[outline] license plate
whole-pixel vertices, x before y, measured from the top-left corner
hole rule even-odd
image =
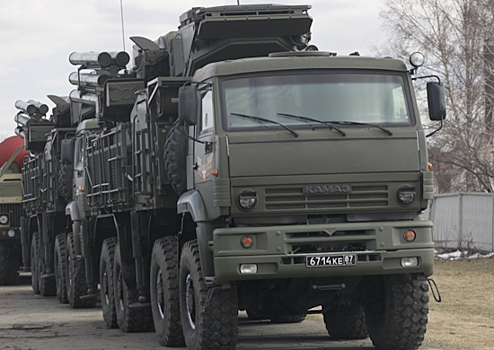
[[[306,267],[324,267],[345,266],[352,266],[356,265],[356,254],[346,254],[344,255],[314,255],[306,257]]]

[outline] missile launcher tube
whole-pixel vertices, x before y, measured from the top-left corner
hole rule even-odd
[[[99,74],[92,74],[82,73],[72,72],[69,77],[70,84],[77,85],[95,87],[104,87],[105,83],[110,77],[109,75]]]
[[[19,112],[19,113],[15,115],[14,120],[17,123],[23,126],[24,127],[30,127],[28,126],[32,123],[36,123],[37,121],[37,120],[21,112]]]
[[[15,107],[28,114],[31,115],[38,113],[41,115],[45,115],[48,112],[49,108],[47,105],[37,101],[32,100],[28,100],[27,102],[21,100],[17,100],[15,103]]]
[[[70,94],[70,99],[74,102],[79,102],[84,104],[97,105],[98,103],[98,99],[97,95],[91,94],[89,93],[85,94],[81,94],[81,92],[77,90],[73,90]]]
[[[130,56],[124,51],[119,52],[89,52],[81,53],[75,52],[70,55],[69,58],[70,63],[74,65],[83,65],[92,66],[107,67],[112,65],[116,65],[121,67],[125,67],[130,60]]]
[[[19,136],[23,138],[24,140],[25,138],[25,132],[23,128],[19,126],[15,128],[14,133]]]

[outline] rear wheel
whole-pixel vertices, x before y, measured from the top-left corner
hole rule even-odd
[[[370,337],[374,345],[381,350],[411,350],[418,349],[422,343],[426,329],[428,309],[428,286],[425,279],[419,280],[414,276],[405,273],[404,275],[390,275],[369,285],[368,293],[372,302],[365,304],[365,314]]]
[[[117,323],[122,332],[130,333],[131,332],[144,332],[153,330],[153,319],[150,307],[143,307],[139,305],[135,305],[132,308],[131,304],[137,304],[138,300],[138,295],[135,288],[129,288],[123,277],[121,253],[118,243],[115,250],[114,265],[114,295]]]
[[[117,328],[118,326],[116,316],[114,293],[114,279],[113,275],[114,267],[114,263],[115,247],[118,241],[116,237],[112,237],[105,240],[103,243],[100,261],[100,282],[101,304],[103,316],[107,328]]]
[[[81,298],[87,295],[87,285],[85,275],[85,261],[76,255],[75,248],[75,238],[72,232],[67,235],[66,250],[67,265],[66,269],[67,295],[69,303],[73,308],[83,308],[94,307],[96,303],[96,298]]]
[[[178,279],[178,252],[177,239],[174,235],[156,240],[152,252],[150,273],[151,291],[151,303],[155,329],[161,345],[170,347],[181,346],[185,346],[180,317]]]
[[[360,304],[353,304],[347,305],[341,305],[324,312],[324,321],[329,335],[334,339],[342,339],[346,340],[353,339],[364,339],[368,337],[367,327],[365,317],[364,309]]]
[[[54,253],[54,266],[56,289],[56,293],[58,300],[62,303],[68,303],[67,293],[66,278],[66,245],[64,233],[56,236],[55,242]]]
[[[18,250],[16,246],[5,242],[0,242],[0,285],[14,285],[18,284],[19,274],[18,276],[19,260],[19,255],[17,251]]]
[[[33,291],[36,295],[40,293],[39,288],[39,261],[38,263],[39,257],[39,236],[38,232],[34,232],[32,237],[30,251],[31,273],[31,282]]]
[[[206,286],[202,272],[197,241],[191,241],[184,245],[180,261],[179,280],[180,304],[180,311],[185,342],[189,350],[212,349],[235,349],[238,336],[238,304],[236,288],[224,289],[219,287],[210,289]]]

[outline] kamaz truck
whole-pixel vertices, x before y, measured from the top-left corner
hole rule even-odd
[[[410,67],[398,60],[321,52],[309,44],[312,19],[308,14],[309,6],[247,5],[190,9],[180,17],[180,27],[154,41],[140,37],[131,38],[135,44],[131,68],[126,67],[131,57],[125,52],[72,53],[68,60],[79,68],[68,78],[77,88],[66,97],[49,96],[56,105],[51,116],[28,115],[26,105],[17,117],[19,132],[39,153],[24,166],[26,216],[22,227],[28,266],[39,267],[35,289],[58,290],[59,298],[75,307],[93,306],[99,296],[106,325],[127,332],[155,330],[162,345],[202,349],[235,349],[238,336],[238,310],[245,310],[250,318],[284,322],[300,322],[318,306],[330,337],[337,339],[371,338],[377,349],[398,350],[416,349],[421,345],[426,329],[428,309],[428,278],[432,275],[434,247],[431,222],[419,218],[433,194],[433,175],[427,156],[427,146],[412,81],[426,78],[430,119],[442,121],[445,116],[444,88],[431,77],[417,76],[421,55],[413,54]]]
[[[0,144],[0,285],[17,284],[19,275],[18,272],[22,262],[21,249],[21,234],[20,225],[22,214],[22,208],[21,201],[22,197],[21,188],[21,182],[22,176],[21,171],[23,159],[27,153],[24,149],[23,140],[17,136],[13,136],[3,140]]]

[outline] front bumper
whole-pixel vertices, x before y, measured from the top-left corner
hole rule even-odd
[[[18,227],[0,227],[0,241],[20,241],[21,237],[20,228]],[[13,235],[11,238],[12,233],[13,231]]]
[[[432,223],[428,221],[401,221],[397,222],[377,222],[283,226],[222,228],[214,230],[212,245],[215,275],[214,282],[220,284],[236,281],[261,279],[372,275],[411,273],[422,273],[427,276],[433,273],[434,247],[432,236]],[[306,267],[306,256],[313,255],[341,256],[343,254],[356,254],[357,260],[355,266]],[[239,267],[243,264],[257,264],[257,272],[252,274],[242,274]],[[418,258],[418,265],[414,267],[402,267],[401,258]],[[412,242],[406,242],[403,237],[403,233],[408,230],[416,231],[416,239]],[[245,236],[252,237],[253,243],[252,248],[242,248],[241,239]]]

